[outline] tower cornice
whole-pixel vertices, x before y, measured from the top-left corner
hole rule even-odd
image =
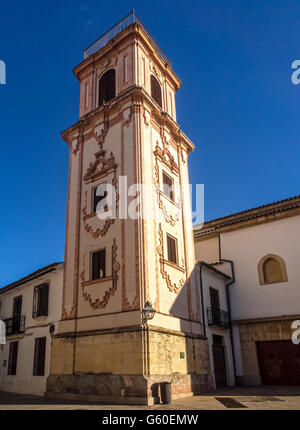
[[[105,46],[94,54],[92,54],[85,59],[74,68],[73,72],[79,81],[82,74],[91,66],[101,62],[109,55],[110,57],[112,50],[118,50],[128,41],[133,44],[136,43],[140,43],[147,51],[149,56],[157,65],[168,79],[171,81],[177,91],[181,85],[181,81],[170,65],[165,61],[153,42],[147,34],[139,24],[135,23],[125,29],[114,38],[109,41]]]
[[[124,104],[129,102],[131,106],[139,106],[145,109],[150,110],[152,115],[160,126],[165,127],[165,125],[176,138],[177,143],[182,144],[188,153],[192,152],[194,149],[194,145],[181,129],[178,123],[172,119],[170,115],[166,112],[161,110],[159,107],[146,91],[141,87],[134,86],[124,92],[105,105],[97,108],[85,115],[74,124],[62,132],[61,135],[64,141],[71,145],[73,139],[83,131],[83,128],[87,130],[99,123],[106,113],[111,117],[117,115]]]

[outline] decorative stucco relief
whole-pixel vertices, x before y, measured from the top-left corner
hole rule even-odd
[[[80,144],[80,140],[79,136],[76,136],[72,141],[71,146],[71,150],[73,155],[76,156],[77,153],[79,149]]]
[[[149,68],[152,73],[157,77],[160,82],[161,84],[162,82],[162,76],[160,72],[158,70],[155,64],[150,61],[149,62]]]
[[[167,166],[173,173],[177,173],[178,167],[174,160],[174,159],[167,149],[163,151],[157,143],[154,153],[155,158],[154,175],[154,183],[156,186],[156,190],[159,208],[162,210],[165,220],[173,226],[179,221],[180,217],[180,210],[178,207],[175,216],[168,213],[167,209],[163,203],[161,193],[159,187],[159,171],[158,160]]]
[[[151,124],[151,116],[150,112],[146,109],[144,109],[144,115],[143,113],[144,121],[145,125],[148,126]]]
[[[117,165],[115,161],[113,153],[111,151],[108,158],[105,157],[106,152],[103,148],[103,144],[108,130],[107,114],[106,113],[104,122],[96,127],[94,127],[93,134],[99,146],[99,150],[95,154],[95,158],[94,162],[91,162],[84,176],[85,183],[91,182],[104,177],[110,174],[113,174],[112,185],[115,187],[116,199],[117,206],[119,201],[118,182],[116,174]],[[109,218],[105,221],[103,226],[95,229],[87,222],[88,217],[87,206],[87,191],[85,191],[85,204],[82,210],[84,226],[85,230],[95,239],[106,234],[110,226],[114,224],[115,218]]]
[[[131,120],[132,116],[132,112],[131,107],[127,108],[123,111],[123,122],[125,126],[128,126]]]

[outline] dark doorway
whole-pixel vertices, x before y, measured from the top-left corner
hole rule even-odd
[[[214,366],[215,378],[216,386],[218,387],[226,385],[226,368],[225,353],[225,349],[223,343],[223,336],[213,335],[213,343],[212,347],[213,355]]]
[[[290,341],[266,341],[257,343],[258,358],[261,372],[262,383],[268,385],[300,385],[300,345],[295,345]]]

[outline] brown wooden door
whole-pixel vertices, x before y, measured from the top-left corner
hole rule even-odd
[[[224,346],[222,345],[212,345],[213,355],[214,364],[215,378],[217,388],[219,386],[226,385],[226,372],[225,353]]]
[[[290,341],[270,341],[266,342],[257,342],[258,357],[261,373],[262,383],[268,385],[300,385],[300,345],[295,345]]]

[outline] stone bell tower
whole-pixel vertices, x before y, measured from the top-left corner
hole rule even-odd
[[[159,382],[171,380],[173,397],[186,395],[206,389],[210,384],[208,349],[207,341],[202,332],[201,305],[198,286],[194,273],[194,249],[189,191],[188,156],[194,146],[180,129],[176,121],[175,94],[181,84],[171,65],[170,61],[135,14],[131,13],[84,51],[84,59],[73,71],[80,84],[80,99],[79,120],[61,134],[70,149],[62,315],[58,330],[53,338],[50,374],[47,385],[47,396],[121,403],[148,404],[159,401]],[[102,184],[109,184],[115,190],[116,216],[100,219],[97,215],[97,206],[102,199],[97,190]],[[128,191],[133,184],[143,184],[148,205],[144,216],[135,218],[128,215],[128,206],[141,193]],[[156,312],[153,319],[145,321],[142,310],[148,300]],[[106,204],[104,211],[110,212],[110,204]]]

